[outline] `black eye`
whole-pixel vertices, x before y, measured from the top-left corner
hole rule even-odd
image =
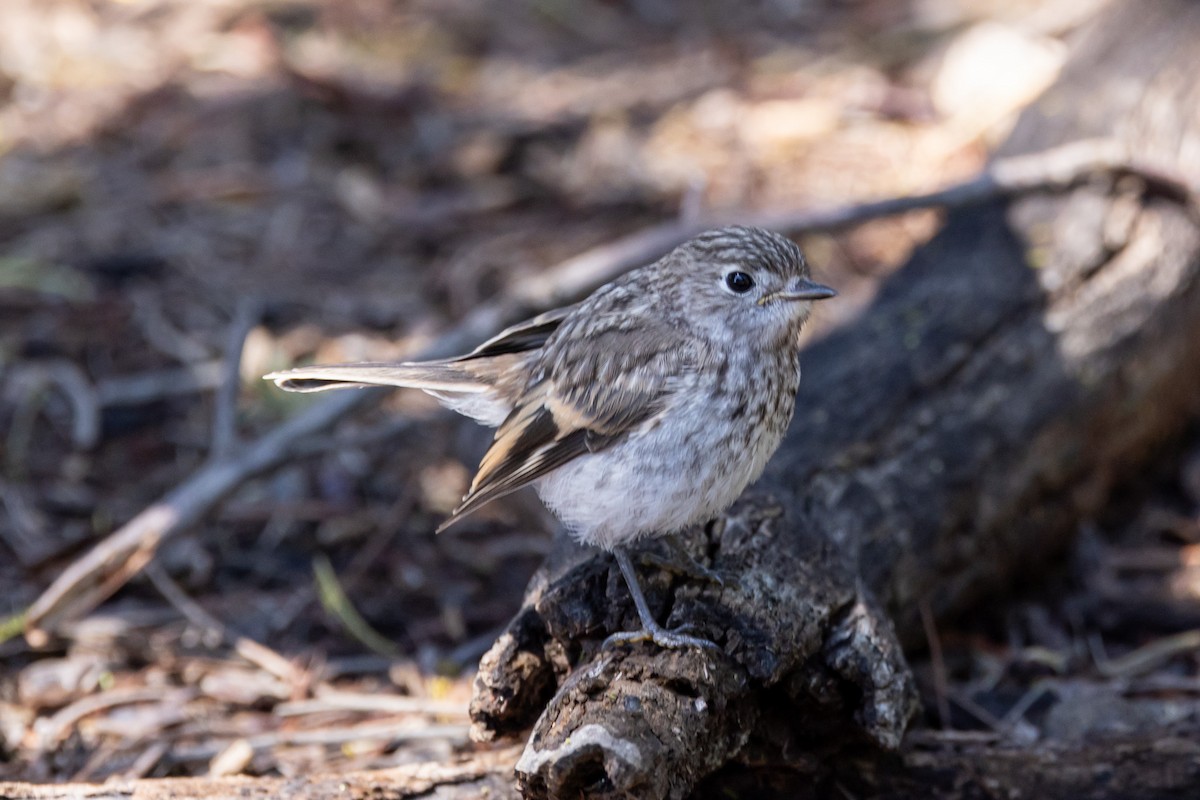
[[[735,271],[728,273],[725,277],[725,282],[727,287],[732,291],[739,294],[743,294],[751,290],[755,284],[753,279],[749,274],[739,271]]]

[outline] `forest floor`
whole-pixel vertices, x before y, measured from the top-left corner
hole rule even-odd
[[[489,434],[406,392],[343,422],[307,456],[246,483],[160,551],[155,561],[98,608],[34,648],[19,633],[19,616],[76,557],[188,478],[229,441],[260,436],[311,403],[258,380],[264,372],[308,361],[381,360],[417,352],[479,304],[516,295],[563,259],[683,214],[836,206],[933,189],[977,173],[1021,109],[1054,79],[1072,32],[1102,3],[1065,0],[718,4],[584,0],[560,2],[329,0],[8,0],[0,5],[0,620],[0,713],[0,781],[101,781],[114,776],[261,774],[287,776],[443,760],[470,749],[466,711],[475,663],[519,604],[526,582],[548,548],[554,523],[532,496],[514,495],[435,538],[433,530],[462,494]],[[907,746],[937,748],[965,742],[1068,742],[1200,721],[1200,436],[1171,445],[1139,484],[1127,487],[1057,563],[1031,565],[1026,582],[963,620],[929,621],[929,649],[913,656],[925,706]],[[816,317],[812,337],[857,319],[883,280],[939,228],[940,214],[920,211],[801,241],[819,277],[842,293]],[[219,424],[223,375],[241,375],[234,426]],[[245,345],[231,371],[226,357],[232,334]]]

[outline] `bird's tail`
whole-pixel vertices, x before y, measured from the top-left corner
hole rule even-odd
[[[350,387],[387,386],[415,388],[435,392],[446,392],[456,394],[469,394],[486,392],[490,387],[477,375],[473,374],[460,363],[449,361],[431,361],[398,364],[368,363],[312,366],[273,372],[264,376],[286,390],[296,392],[313,392]]]

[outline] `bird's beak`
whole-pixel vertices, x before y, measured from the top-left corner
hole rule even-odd
[[[803,279],[792,284],[788,289],[774,293],[762,299],[765,301],[781,300],[786,301],[813,301],[831,298],[838,294],[835,290],[807,279]]]

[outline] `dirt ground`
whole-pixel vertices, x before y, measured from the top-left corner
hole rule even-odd
[[[87,616],[67,622],[36,650],[20,635],[21,615],[72,561],[222,452],[273,429],[311,403],[258,380],[263,372],[309,361],[380,360],[420,351],[475,307],[519,294],[563,259],[680,215],[748,209],[820,208],[932,189],[977,172],[1023,107],[1054,79],[1071,35],[1102,3],[968,0],[674,4],[666,0],[417,0],[6,0],[0,6],[0,612],[0,744],[0,780],[55,781],[174,775],[295,775],[441,760],[468,749],[466,710],[475,662],[513,612],[555,526],[532,496],[515,495],[435,538],[432,530],[462,495],[488,434],[403,392],[314,439],[308,455],[247,482],[160,551],[153,564]],[[936,748],[963,742],[1067,742],[1200,722],[1200,435],[1177,443],[1098,520],[1081,520],[1077,547],[1059,564],[1031,565],[1027,583],[963,620],[929,622],[929,651],[913,656],[925,704],[909,746]],[[939,228],[939,215],[924,211],[802,241],[819,277],[843,293],[819,315],[812,336],[856,319],[882,278]],[[234,405],[223,405],[219,386],[232,374],[243,379]],[[229,364],[230,342],[244,342],[239,362]]]

